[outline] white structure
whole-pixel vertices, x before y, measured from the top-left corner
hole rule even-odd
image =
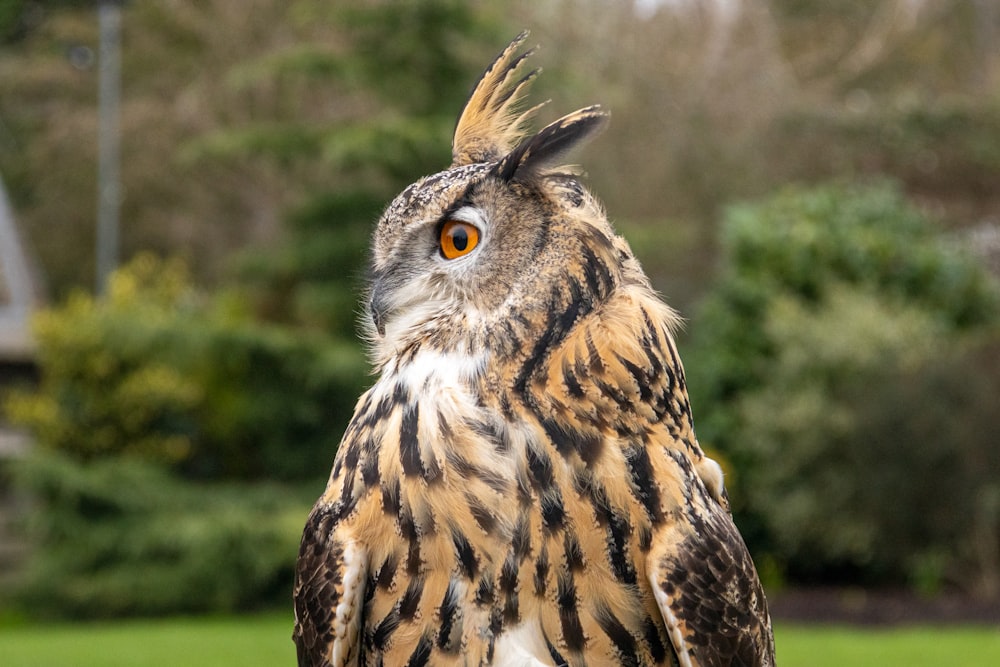
[[[33,343],[30,332],[30,315],[38,304],[39,296],[24,246],[15,224],[12,209],[3,184],[0,179],[0,361],[29,361],[33,352]]]
[[[31,376],[34,371],[34,343],[31,332],[30,319],[33,312],[39,304],[40,297],[25,247],[15,225],[12,208],[0,178],[0,391]],[[6,427],[0,414],[0,460],[23,452],[29,442],[24,434]],[[3,491],[0,487],[0,497]]]

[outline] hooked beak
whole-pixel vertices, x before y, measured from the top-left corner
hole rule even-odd
[[[376,330],[379,336],[384,337],[385,333],[385,323],[388,312],[388,306],[377,287],[373,291],[369,303],[369,311]]]

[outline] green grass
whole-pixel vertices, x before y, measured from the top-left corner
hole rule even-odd
[[[296,661],[291,635],[293,621],[290,613],[241,617],[197,618],[62,625],[35,625],[0,628],[0,664],[4,667],[46,667],[58,665],[77,667],[186,667],[237,665],[241,667],[295,665]]]
[[[7,667],[47,667],[51,665],[70,665],[74,667],[188,667],[238,665],[242,667],[295,665],[295,654],[290,638],[292,621],[289,613],[242,617],[177,619],[62,625],[34,625],[0,628],[0,665]],[[779,624],[776,634],[779,667],[821,667],[905,665],[909,667],[967,667],[1000,664],[1000,628],[935,628],[867,629]]]
[[[1000,665],[1000,628],[978,627],[914,627],[883,629],[869,629],[833,626],[800,626],[781,624],[775,630],[777,664],[781,667],[839,667],[850,665],[855,667],[872,666],[938,667],[944,665],[951,667],[980,667],[986,665]]]

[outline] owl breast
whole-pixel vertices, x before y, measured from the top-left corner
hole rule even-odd
[[[405,664],[425,651],[432,664],[487,664],[495,647],[490,638],[500,630],[499,587],[503,560],[528,529],[523,504],[508,502],[519,494],[513,442],[520,438],[484,405],[474,389],[485,360],[474,355],[447,353],[423,349],[403,356],[385,368],[379,380],[362,398],[339,452],[327,494],[350,504],[339,530],[364,550],[370,575],[366,585],[360,646],[363,664],[380,660],[386,664]]]
[[[521,404],[538,398],[496,395],[483,378],[490,361],[483,355],[418,348],[386,366],[380,379],[361,399],[338,455],[328,495],[343,500],[341,531],[365,552],[369,577],[365,587],[360,648],[363,663],[406,664],[425,651],[430,665],[530,664],[529,657],[546,664],[577,664],[584,654],[637,657],[641,664],[662,664],[669,652],[656,617],[655,601],[639,588],[646,575],[642,556],[650,525],[639,498],[629,488],[631,462],[615,441],[587,443],[604,452],[598,460],[559,452],[564,444],[553,442],[551,424],[544,424]],[[575,334],[564,342],[575,346]]]

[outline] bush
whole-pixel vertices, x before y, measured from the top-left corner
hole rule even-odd
[[[365,377],[360,349],[323,335],[255,324],[246,318],[232,295],[208,300],[194,290],[181,263],[142,256],[114,275],[103,300],[76,293],[65,305],[40,313],[36,326],[42,382],[35,392],[14,393],[5,404],[11,420],[29,428],[39,446],[14,468],[13,477],[31,499],[27,530],[33,550],[24,582],[14,596],[30,614],[79,617],[198,612],[229,612],[288,599],[299,538],[310,505],[329,470],[336,447]],[[308,480],[303,493],[275,482]]]
[[[995,442],[1000,423],[995,407],[1000,390],[1000,331],[971,339],[951,337],[927,312],[852,290],[834,290],[826,307],[816,312],[784,298],[775,303],[765,328],[778,349],[767,385],[737,401],[743,436],[740,446],[762,463],[744,472],[742,488],[748,505],[763,517],[772,540],[769,549],[799,579],[822,580],[839,571],[856,578],[885,583],[909,583],[931,593],[947,583],[989,598],[1000,594],[1000,454]]]
[[[279,486],[198,484],[182,481],[156,465],[124,457],[100,459],[83,465],[62,453],[37,452],[15,464],[15,476],[36,505],[26,528],[29,537],[38,547],[12,599],[33,616],[84,618],[202,612],[228,612],[287,602],[291,593],[294,564],[303,523],[311,501],[303,493]]]
[[[723,241],[727,270],[721,285],[730,288],[751,284],[764,289],[769,294],[776,292],[790,293],[803,300],[820,303],[828,286],[840,282],[875,291],[928,308],[958,327],[970,327],[997,320],[998,296],[994,284],[982,267],[959,248],[949,247],[929,218],[909,203],[895,185],[884,183],[873,186],[829,186],[810,189],[789,188],[757,204],[746,204],[730,208],[723,225]]]
[[[862,476],[856,481],[860,492],[857,505],[872,517],[879,531],[871,551],[873,561],[906,573],[912,583],[924,591],[933,591],[943,585],[954,585],[979,597],[1000,598],[1000,451],[996,440],[1000,427],[997,399],[1000,394],[1000,331],[995,331],[937,348],[920,366],[898,366],[882,380],[860,390],[853,401],[859,438],[854,447]]]
[[[832,564],[869,565],[880,544],[885,526],[878,508],[862,501],[872,491],[887,490],[885,483],[900,468],[913,474],[916,454],[894,461],[902,446],[912,447],[913,443],[879,442],[859,427],[859,398],[870,399],[885,379],[919,367],[942,338],[939,326],[922,310],[891,304],[873,295],[841,287],[830,291],[826,305],[818,310],[786,296],[775,298],[764,323],[765,334],[775,347],[766,384],[740,397],[737,403],[738,417],[743,427],[740,448],[762,464],[745,471],[743,487],[748,504],[764,517],[774,540],[772,547],[785,563],[794,563],[800,574],[817,576]],[[891,511],[901,516],[909,513],[894,502]]]
[[[313,479],[327,476],[338,444],[368,377],[366,361],[358,345],[335,342],[320,334],[306,334],[276,327],[240,325],[190,332],[197,341],[191,348],[195,353],[192,373],[204,390],[205,399],[196,412],[201,437],[192,458],[183,469],[199,477],[221,477],[247,479]]]
[[[724,227],[726,268],[691,328],[696,347],[686,356],[700,439],[729,458],[737,472],[729,481],[740,521],[755,552],[775,557],[794,578],[827,581],[839,576],[885,582],[907,580],[930,587],[951,580],[970,589],[993,576],[989,562],[1000,546],[982,547],[1000,529],[990,479],[1000,478],[1000,466],[988,441],[968,433],[996,433],[996,418],[977,406],[996,392],[989,381],[959,383],[957,373],[984,374],[964,357],[972,342],[993,337],[1000,315],[997,286],[982,266],[958,246],[936,233],[931,223],[890,185],[871,187],[832,186],[810,190],[790,189],[762,202],[731,209]],[[968,458],[981,462],[980,469],[955,463]],[[928,410],[922,405],[949,406],[947,410]]]
[[[1000,321],[1000,290],[981,265],[956,245],[946,243],[926,216],[909,204],[895,186],[885,183],[873,186],[833,185],[811,189],[789,188],[760,202],[731,207],[723,223],[722,240],[724,255],[721,275],[702,305],[692,325],[689,378],[695,404],[704,406],[699,421],[699,435],[724,450],[736,449],[737,420],[731,405],[735,398],[766,383],[776,348],[764,325],[772,301],[781,296],[821,309],[829,290],[843,285],[926,310],[953,332],[970,330]]]
[[[40,445],[85,462],[117,455],[172,465],[176,471],[199,478],[300,479],[325,475],[364,379],[364,360],[359,348],[316,333],[305,334],[250,322],[229,299],[205,300],[191,286],[182,265],[143,256],[113,275],[107,297],[99,300],[77,293],[63,306],[40,313],[36,325],[42,381],[37,392],[16,394],[6,402],[10,420],[28,427]]]
[[[28,426],[39,443],[71,453],[82,459],[125,453],[152,460],[175,462],[190,458],[195,427],[189,416],[202,398],[200,388],[173,364],[171,350],[177,346],[171,325],[196,312],[193,297],[182,266],[177,262],[162,264],[148,256],[113,276],[106,301],[97,302],[83,293],[75,293],[62,307],[38,313],[34,325],[43,384],[37,394],[15,394],[6,404],[11,421]]]

